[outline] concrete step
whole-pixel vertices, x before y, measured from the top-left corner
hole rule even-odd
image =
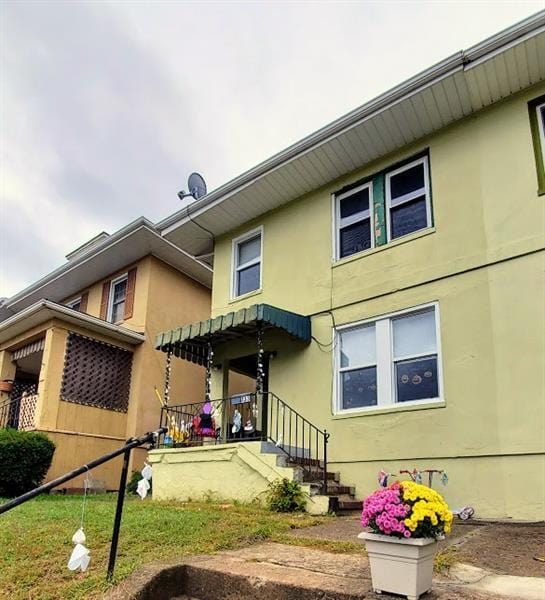
[[[350,511],[356,511],[361,512],[363,508],[363,502],[360,500],[356,500],[352,498],[346,497],[340,497],[338,501],[338,505],[339,511],[343,512]]]
[[[181,561],[167,564],[153,563],[141,569],[107,594],[107,600],[231,600],[362,600],[369,597],[370,581],[366,566],[366,559],[361,556],[331,554],[320,550],[275,544],[261,544],[239,550],[223,552],[214,556],[201,556],[187,557]]]

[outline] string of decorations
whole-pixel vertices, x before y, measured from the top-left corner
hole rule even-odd
[[[167,353],[166,361],[165,374],[164,398],[165,405],[168,405],[170,401],[170,385],[172,365],[172,351],[169,349]]]
[[[428,476],[428,487],[432,487],[434,474],[437,474],[441,476],[441,482],[445,487],[448,483],[448,476],[445,470],[431,469],[418,470],[414,468],[411,470],[404,469],[399,471],[399,475],[407,474],[412,481],[419,484],[423,484],[423,475],[425,472]],[[394,477],[398,477],[394,474],[381,470],[378,474],[378,482],[381,487],[388,487],[388,479]]]
[[[257,332],[257,362],[256,385],[256,394],[260,394],[263,392],[264,382],[264,360],[263,337],[263,331],[260,323]]]
[[[211,402],[211,378],[213,363],[214,356],[214,352],[212,346],[210,342],[208,342],[207,347],[206,375],[205,376],[205,402]]]

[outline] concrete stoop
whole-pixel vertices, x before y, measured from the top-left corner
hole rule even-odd
[[[270,483],[280,478],[299,481],[308,498],[307,511],[314,515],[326,514],[340,505],[343,499],[350,501],[354,496],[354,488],[347,486],[341,486],[335,474],[331,474],[326,495],[321,493],[321,482],[305,481],[303,469],[296,463],[292,463],[271,444],[259,442],[243,442],[197,447],[153,450],[148,457],[153,467],[153,498],[160,500],[177,500],[182,501],[210,499],[224,501],[238,500],[244,502],[250,502],[264,497]]]

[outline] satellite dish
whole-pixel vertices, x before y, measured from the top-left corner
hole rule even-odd
[[[188,196],[192,196],[196,201],[207,194],[207,187],[204,179],[198,172],[194,172],[189,175],[188,182],[189,193],[187,193],[183,190],[177,193],[180,200],[182,200]]]
[[[207,194],[207,189],[206,184],[203,177],[198,173],[195,172],[190,175],[188,179],[188,184],[189,192],[196,200],[202,197]]]

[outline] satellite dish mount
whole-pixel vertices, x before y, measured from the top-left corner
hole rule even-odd
[[[207,191],[206,183],[203,177],[197,172],[190,173],[188,180],[188,187],[189,191],[187,193],[183,190],[177,193],[180,200],[190,196],[197,200],[206,195]]]

